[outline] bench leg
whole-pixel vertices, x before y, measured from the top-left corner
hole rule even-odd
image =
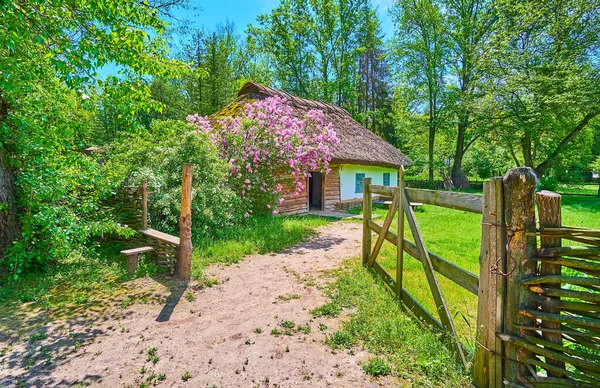
[[[136,254],[134,255],[127,256],[127,269],[130,274],[134,274],[137,269],[138,265],[138,263],[139,255]]]

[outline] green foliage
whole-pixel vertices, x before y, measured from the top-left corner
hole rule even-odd
[[[600,174],[600,156],[598,156],[590,165],[591,170],[595,173],[598,174]]]
[[[554,178],[546,176],[540,179],[539,186],[539,190],[546,190],[555,192],[557,191],[559,186],[559,182]]]
[[[302,0],[284,0],[269,13],[258,16],[256,25],[249,26],[248,34],[254,48],[267,62],[272,73],[271,80],[293,94],[303,97],[316,99],[336,104],[346,109],[358,120],[368,128],[388,138],[394,138],[388,118],[390,110],[389,74],[386,52],[379,19],[368,0],[335,1],[319,0],[307,2]]]
[[[600,78],[597,47],[600,42],[600,20],[598,16],[599,4],[594,1],[547,1],[543,2],[504,0],[496,3],[498,22],[491,48],[489,71],[496,81],[491,83],[496,108],[509,113],[498,128],[517,150],[519,162],[536,168],[539,174],[545,174],[570,148],[574,156],[585,155],[594,142],[590,141],[577,145],[577,139],[600,112]]]
[[[597,118],[600,113],[600,74],[597,48],[600,43],[600,6],[596,1],[547,2],[511,0],[494,1],[484,0],[455,1],[441,0],[396,0],[392,9],[396,30],[391,43],[394,70],[399,82],[396,92],[394,107],[399,143],[414,161],[418,175],[427,165],[444,179],[450,175],[456,187],[465,188],[465,175],[484,177],[500,173],[513,166],[527,166],[535,168],[539,176],[550,175],[562,180],[571,181],[589,176],[589,164],[597,154]]]
[[[229,22],[223,24],[218,24],[213,30],[199,29],[192,31],[190,37],[185,46],[183,56],[199,71],[206,70],[208,74],[204,76],[193,73],[183,78],[183,86],[189,99],[189,108],[187,113],[197,113],[203,116],[212,114],[223,107],[236,97],[238,91],[246,80],[261,81],[261,77],[255,78],[256,73],[247,66],[240,37],[233,23]]]
[[[185,122],[172,120],[160,121],[155,120],[148,131],[143,130],[131,135],[127,134],[114,143],[108,152],[108,162],[105,167],[107,174],[115,174],[116,180],[125,184],[139,186],[143,180],[147,180],[150,191],[156,191],[150,197],[150,211],[152,226],[157,229],[169,233],[177,233],[181,196],[181,176],[183,163],[190,163],[195,165],[192,182],[192,233],[195,239],[222,234],[227,228],[240,219],[239,199],[226,184],[227,165],[220,157],[205,133],[196,133],[193,127]]]
[[[331,335],[325,342],[334,349],[344,349],[344,348],[348,349],[356,345],[356,339],[349,332],[342,330],[338,330]]]
[[[1,265],[18,278],[24,271],[43,268],[49,264],[64,259],[74,250],[82,249],[93,237],[108,233],[127,235],[128,231],[98,210],[98,203],[114,189],[114,182],[104,174],[94,159],[75,152],[84,147],[91,134],[92,112],[97,88],[115,82],[115,78],[97,82],[97,69],[111,62],[121,67],[128,80],[120,84],[128,87],[128,93],[121,93],[123,104],[119,105],[123,117],[155,105],[148,99],[146,75],[174,76],[185,69],[185,64],[167,59],[167,48],[163,38],[167,24],[158,16],[157,9],[146,2],[127,0],[118,2],[57,0],[50,2],[28,2],[6,1],[0,3],[0,156],[0,168],[9,171],[9,176],[16,176],[15,189],[8,185],[7,191],[16,191],[16,203],[19,215],[18,224],[0,212],[0,224],[7,218],[17,232],[17,240],[9,249],[6,257],[0,252]],[[132,130],[131,121],[124,120],[126,130]],[[0,202],[12,193],[0,192]]]
[[[318,307],[317,307],[311,311],[311,314],[315,317],[321,317],[325,316],[330,317],[334,317],[338,316],[341,311],[341,307],[340,305],[333,302],[331,302]]]
[[[114,187],[113,181],[102,173],[102,169],[93,158],[72,150],[79,147],[78,132],[90,123],[90,115],[85,108],[86,101],[57,82],[52,92],[38,87],[28,96],[20,100],[21,107],[33,107],[40,101],[53,101],[52,105],[45,108],[44,112],[31,111],[23,115],[23,123],[5,139],[14,154],[19,156],[13,159],[13,163],[18,172],[16,184],[20,207],[21,239],[15,242],[3,262],[16,276],[24,271],[36,268],[44,268],[50,261],[65,258],[71,251],[79,248],[93,237],[106,233],[128,235],[132,233],[114,221],[109,215],[98,212],[98,202],[110,195]],[[20,135],[28,141],[19,141]],[[19,113],[15,112],[14,117],[22,117]]]
[[[375,377],[380,376],[385,376],[391,374],[391,367],[383,360],[376,357],[372,357],[367,362],[363,364],[363,370],[368,374]]]
[[[352,311],[348,319],[343,322],[340,329],[327,339],[329,344],[334,349],[351,347],[355,344],[361,344],[367,350],[377,355],[377,360],[371,359],[364,366],[365,371],[374,375],[382,374],[397,373],[402,377],[411,380],[412,386],[445,386],[450,387],[465,386],[469,385],[469,377],[441,337],[425,329],[400,307],[395,296],[389,291],[380,279],[361,265],[359,259],[348,262],[348,267],[337,275],[337,279],[328,287],[328,294],[335,300],[347,302]]]
[[[20,304],[32,302],[37,306],[53,310],[66,310],[72,307],[79,307],[88,305],[93,294],[100,295],[112,292],[124,281],[130,278],[123,262],[123,257],[119,254],[119,250],[125,248],[119,244],[108,247],[101,247],[94,251],[88,251],[86,256],[74,251],[65,258],[61,259],[46,272],[42,274],[36,273],[24,273],[18,281],[14,281],[11,275],[0,278],[0,305]],[[145,265],[144,260],[140,265]]]

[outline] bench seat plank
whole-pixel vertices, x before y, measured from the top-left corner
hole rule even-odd
[[[140,231],[140,233],[146,236],[160,241],[169,244],[177,246],[181,245],[180,244],[180,238],[152,229],[145,229]]]
[[[146,246],[142,247],[130,249],[129,249],[121,251],[121,254],[129,256],[130,255],[138,255],[144,253],[150,252],[155,250],[155,248],[150,246]]]

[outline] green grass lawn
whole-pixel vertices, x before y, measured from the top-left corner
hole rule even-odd
[[[597,195],[598,193],[598,184],[587,184],[583,185],[569,184],[559,184],[558,188],[557,188],[556,192],[560,193],[569,194],[576,194]]]
[[[479,275],[479,258],[481,239],[481,215],[428,205],[424,205],[421,210],[415,213],[427,249],[475,275]],[[453,316],[457,330],[467,347],[473,349],[473,341],[477,310],[477,297],[438,274],[440,285]],[[562,196],[562,213],[563,225],[600,229],[600,198],[576,196]],[[421,263],[405,253],[403,287],[431,312],[435,312],[435,304]],[[377,261],[395,278],[396,264],[396,247],[385,241]],[[381,224],[388,211],[380,207],[374,207],[373,213],[379,216],[376,222]],[[405,220],[405,238],[414,242],[407,222]],[[390,229],[396,233],[397,216]],[[353,209],[353,213],[358,213],[361,209]],[[378,235],[373,234],[373,243]]]
[[[366,373],[374,376],[392,374],[400,379],[401,386],[422,387],[470,387],[470,379],[467,371],[460,365],[451,349],[438,333],[428,330],[414,318],[402,309],[396,298],[386,287],[378,276],[364,267],[359,257],[347,261],[343,269],[335,271],[336,280],[327,287],[326,294],[331,299],[328,303],[313,310],[312,314],[316,317],[337,317],[345,308],[349,314],[337,331],[329,335],[326,343],[335,351],[353,352],[356,346],[361,345],[376,356],[364,361],[362,366]]]

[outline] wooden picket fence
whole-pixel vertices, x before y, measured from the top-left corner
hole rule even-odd
[[[527,386],[575,386],[588,387],[600,385],[600,231],[582,228],[562,227],[560,213],[560,195],[548,192],[535,193],[535,174],[530,168],[510,169],[505,177],[496,177],[484,182],[483,195],[408,188],[404,187],[401,170],[398,187],[372,185],[369,178],[364,179],[363,224],[363,262],[378,273],[406,307],[426,323],[447,333],[456,350],[457,358],[468,368],[470,361],[459,339],[437,276],[441,275],[478,297],[476,346],[472,361],[473,383],[475,387]],[[415,202],[481,214],[482,233],[479,277],[428,251],[410,202]],[[402,287],[404,251],[421,262],[436,306],[436,312],[429,312]],[[396,277],[391,276],[376,260],[385,240],[397,246]],[[372,220],[372,194],[393,197],[392,204],[381,226]],[[405,217],[415,243],[405,240],[404,222]],[[562,238],[583,244],[576,247],[561,247]],[[539,228],[536,227],[535,200],[537,196]],[[398,234],[389,230],[396,219]],[[373,245],[372,231],[378,235]]]

